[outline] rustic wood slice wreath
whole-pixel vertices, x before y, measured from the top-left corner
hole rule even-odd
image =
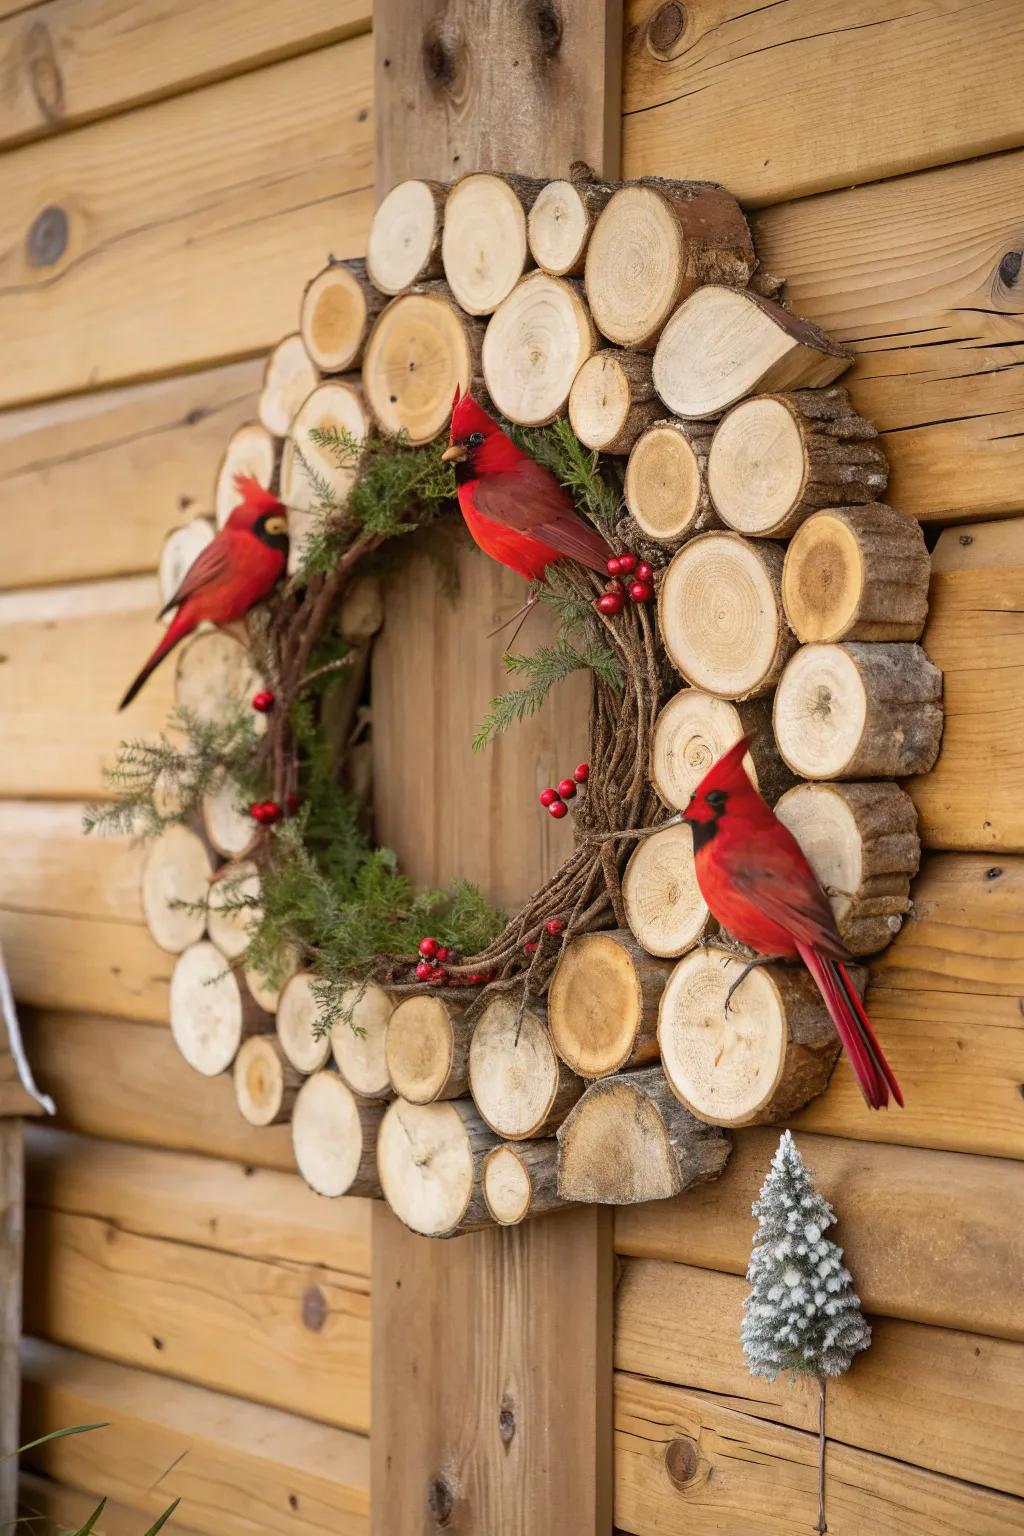
[[[383,1196],[411,1229],[437,1237],[522,1219],[577,1201],[616,1203],[666,1197],[720,1173],[730,1152],[726,1127],[780,1122],[827,1086],[839,1041],[808,975],[778,964],[754,972],[723,1007],[742,956],[711,919],[694,879],[692,839],[678,814],[707,768],[744,733],[751,737],[748,773],[804,847],[852,954],[877,954],[899,929],[920,855],[913,804],[895,780],[932,768],[942,732],[941,676],[918,645],[926,614],[930,562],[917,521],[883,503],[888,468],[875,431],[837,383],[852,354],[780,303],[781,280],[760,272],[745,217],[725,188],[683,181],[603,185],[578,165],[566,181],[474,173],[451,185],[404,182],[377,208],[366,260],[332,264],[313,277],[299,306],[298,329],[270,353],[258,416],[228,442],[212,499],[219,524],[230,510],[232,475],[242,471],[277,489],[291,510],[291,579],[247,638],[200,633],[180,656],[176,694],[203,761],[187,827],[169,789],[144,875],[144,907],[155,941],[179,956],[171,990],[171,1024],[178,1047],[200,1074],[234,1071],[239,1111],[256,1126],[291,1120],[299,1172],[320,1194]],[[311,765],[358,803],[367,779],[366,661],[384,613],[373,559],[380,547],[449,493],[438,458],[456,385],[522,429],[555,422],[553,464],[616,549],[650,566],[657,607],[624,599],[597,609],[603,582],[569,560],[550,568],[548,596],[595,647],[589,764],[547,796],[553,814],[575,813],[575,849],[559,871],[473,953],[458,953],[456,913],[442,906],[441,937],[324,972],[325,957],[293,937],[269,961],[263,939],[280,906],[279,851],[318,878],[302,806]],[[165,596],[213,531],[202,518],[169,536],[160,563]],[[386,518],[355,504],[370,484],[405,498]],[[265,799],[247,806],[248,767],[265,787]]]

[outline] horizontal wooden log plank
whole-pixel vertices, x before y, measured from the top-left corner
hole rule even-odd
[[[827,1091],[790,1121],[794,1127],[854,1138],[1024,1158],[1024,1013],[1024,859],[964,854],[937,854],[927,857],[912,887],[913,910],[892,946],[872,960],[867,1006],[906,1097],[906,1109],[888,1115],[868,1114],[845,1057],[839,1062]]]
[[[65,1345],[364,1432],[369,1426],[369,1301],[365,1282],[322,1267],[233,1255],[140,1234],[113,1221],[30,1207],[26,1214],[25,1332]]]
[[[105,1495],[146,1512],[150,1521],[176,1497],[182,1501],[169,1529],[177,1531],[179,1519],[209,1536],[320,1536],[364,1536],[368,1532],[369,1468],[368,1443],[364,1437],[277,1410],[30,1339],[23,1348],[23,1433],[33,1436],[70,1424],[107,1421],[109,1428],[54,1441],[32,1453],[30,1464],[51,1477],[97,1496]],[[146,1522],[139,1522],[132,1536],[141,1536]]]
[[[32,400],[237,356],[266,348],[294,327],[304,282],[333,254],[341,258],[361,252],[372,210],[371,39],[360,37],[41,143],[28,145],[6,155],[0,170],[0,326],[6,342],[0,404]]]
[[[170,979],[176,957],[159,949],[144,927],[109,920],[0,909],[0,942],[7,957],[12,986],[18,1001],[46,1008],[73,1008],[93,1010],[114,1016],[162,1023],[168,1019]]]
[[[856,0],[837,11],[831,0],[796,0],[752,10],[745,0],[691,0],[685,6],[656,0],[632,0],[627,9],[624,60],[623,175],[694,176],[722,182],[747,205],[759,206],[1015,147],[1024,142],[1024,107],[1018,85],[1024,56],[1024,15],[1015,0],[964,0],[906,11],[887,0]]]
[[[712,1396],[619,1373],[615,1377],[615,1521],[620,1530],[642,1536],[684,1531],[690,1536],[803,1536],[816,1528],[818,1508],[818,1436],[770,1423],[736,1410]],[[846,1446],[829,1444],[827,1454],[826,1511],[830,1536],[951,1536],[952,1532],[981,1536],[1018,1536],[1024,1529],[1024,1501]]]
[[[1006,523],[994,522],[943,532],[933,554],[928,621],[922,643],[944,677],[944,727],[940,754],[932,771],[908,783],[919,813],[921,840],[928,846],[1024,852],[1024,517]]]
[[[1024,1473],[1017,1450],[1024,1427],[1024,1345],[890,1319],[872,1319],[872,1343],[846,1376],[829,1382],[827,1423],[829,1439],[1016,1495],[1024,1495]],[[816,1433],[819,1395],[815,1381],[802,1377],[792,1386],[785,1374],[773,1383],[749,1373],[740,1340],[743,1302],[750,1288],[743,1278],[666,1262],[627,1260],[616,1290],[615,1367],[717,1396],[742,1413]],[[850,1254],[856,1284],[858,1256]]]
[[[325,1200],[317,1197],[297,1175],[174,1151],[129,1145],[86,1137],[41,1125],[26,1128],[28,1199],[33,1206],[101,1218],[142,1234],[248,1257],[317,1265],[346,1273],[351,1288],[358,1289],[355,1277],[368,1278],[370,1271],[370,1203],[356,1199]]]
[[[41,1108],[26,1091],[21,1082],[16,1062],[4,1043],[0,1048],[0,1119],[42,1113]]]
[[[0,582],[5,588],[99,578],[155,570],[165,533],[198,514],[212,513],[216,471],[230,433],[255,415],[262,374],[262,360],[249,360],[166,380],[95,393],[13,411],[0,416],[0,474],[5,486],[5,553]]]
[[[23,1529],[29,1532],[49,1529],[43,1522],[48,1522],[59,1530],[77,1531],[93,1513],[102,1494],[91,1495],[35,1473],[22,1470],[18,1481],[19,1516],[26,1522]],[[101,1518],[95,1529],[96,1536],[138,1536],[146,1528],[147,1518],[143,1512],[108,1498]],[[193,1527],[186,1528],[175,1513],[172,1536],[201,1536]]]
[[[126,27],[123,9],[111,0],[50,0],[0,22],[0,73],[7,84],[0,110],[0,147],[54,132],[350,37],[371,27],[371,4],[366,0],[296,0],[283,7],[274,0],[230,0],[202,8],[201,26],[188,6],[143,8]]]
[[[76,917],[103,917],[126,923],[144,923],[140,893],[141,870],[146,856],[146,845],[125,837],[83,836],[83,802],[14,801],[0,801],[0,841],[5,853],[0,868],[0,907],[25,912]]]
[[[164,726],[173,701],[174,659],[159,668],[128,712],[120,715],[117,706],[132,675],[153,648],[161,633],[155,618],[159,605],[155,577],[142,576],[0,595],[0,714],[6,723],[0,741],[0,795],[86,799],[106,792],[100,765],[112,763],[123,738],[156,735]]]
[[[767,269],[787,277],[786,296],[794,312],[810,318],[856,351],[859,361],[844,378],[856,409],[880,429],[891,469],[887,501],[927,521],[979,520],[1020,513],[1024,468],[1024,405],[1018,369],[1024,358],[1019,319],[1024,307],[1020,228],[1024,199],[1024,153],[1015,152],[763,210],[753,221],[757,250]]]
[[[1019,1299],[1024,1250],[1024,1184],[1018,1163],[1009,1160],[800,1134],[796,1140],[821,1190],[840,1213],[836,1239],[846,1247],[864,1306],[869,1312],[1009,1339],[1024,1340],[1024,1322]],[[623,1253],[640,1257],[674,1260],[739,1274],[746,1271],[755,1230],[750,1208],[762,1185],[779,1139],[776,1128],[737,1131],[731,1159],[720,1179],[670,1200],[616,1211],[616,1248]]]
[[[196,1152],[256,1167],[295,1171],[289,1125],[260,1128],[251,1127],[238,1113],[230,1074],[202,1081],[185,1062],[175,1046],[169,1026],[72,1013],[22,1010],[26,1047],[42,1087],[56,1099],[60,1125],[90,1135]]]

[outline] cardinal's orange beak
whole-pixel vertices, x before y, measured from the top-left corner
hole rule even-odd
[[[442,453],[441,458],[443,462],[460,463],[464,462],[468,456],[468,448],[466,444],[457,442],[452,444]]]

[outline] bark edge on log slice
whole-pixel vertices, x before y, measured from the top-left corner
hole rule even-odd
[[[657,1006],[661,990],[672,968],[669,962],[648,955],[626,929],[582,935],[566,943],[548,991],[548,1016],[552,1042],[561,1059],[583,1078],[603,1077],[627,1066],[641,1066],[657,1057],[656,1030]]]
[[[496,1223],[506,1226],[517,1225],[525,1219],[565,1207],[566,1203],[557,1193],[558,1145],[553,1137],[496,1146],[484,1158],[481,1175],[481,1188],[488,1211]]]
[[[659,1064],[642,1070],[607,1077],[591,1085],[557,1133],[559,1147],[558,1192],[563,1199],[591,1203],[625,1205],[669,1198],[694,1185],[720,1176],[732,1148],[724,1131],[696,1119],[673,1094]]]
[[[820,511],[803,523],[787,548],[782,579],[782,598],[788,620],[801,642],[870,641],[916,641],[922,634],[927,614],[931,563],[920,524],[911,516],[879,503]]]
[[[305,1080],[296,1097],[292,1113],[292,1141],[297,1167],[305,1182],[318,1194],[332,1198],[348,1195],[380,1197],[381,1191],[376,1164],[376,1139],[383,1110],[383,1105],[360,1103],[334,1071],[329,1069],[316,1072]]]
[[[410,179],[398,184],[390,190],[376,209],[368,238],[366,264],[369,279],[383,294],[396,295],[419,282],[442,276],[441,234],[447,189],[437,182]]]
[[[496,994],[476,1018],[469,1053],[469,1091],[482,1118],[498,1136],[515,1141],[550,1135],[582,1094],[585,1085],[557,1056],[549,1034],[545,1014],[540,1006],[526,1006],[520,1023],[516,1000],[508,994]]]
[[[394,1213],[410,1230],[431,1237],[446,1237],[493,1224],[480,1188],[481,1164],[497,1141],[467,1099],[415,1106],[400,1098],[390,1103],[381,1122],[377,1145],[377,1164],[384,1197]]]
[[[744,769],[763,798],[771,805],[795,780],[792,772],[779,755],[772,732],[772,712],[770,699],[749,700],[741,703],[725,700],[695,688],[683,688],[666,701],[656,718],[651,740],[649,771],[650,783],[668,808],[683,811],[701,779],[721,756],[744,735],[749,738],[750,748],[743,760]]]
[[[532,272],[522,279],[496,309],[484,335],[482,350],[483,376],[486,390],[498,411],[517,424],[533,426],[546,425],[565,410],[577,372],[597,348],[597,336],[579,283],[540,272]]]
[[[714,925],[696,879],[691,829],[684,825],[672,825],[640,840],[628,861],[622,880],[622,900],[629,926],[634,936],[647,952],[660,958],[675,958],[684,954],[702,939]]]

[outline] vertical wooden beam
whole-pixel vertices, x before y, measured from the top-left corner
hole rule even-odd
[[[22,1121],[17,1118],[0,1118],[0,1456],[5,1456],[17,1446],[19,1411],[19,1349],[21,1318],[21,1288],[24,1186]],[[18,1461],[9,1457],[0,1462],[0,1530],[16,1518]]]
[[[487,1231],[442,1244],[414,1237],[378,1204],[373,1233],[373,1366],[371,1516],[374,1536],[568,1536],[605,1536],[611,1529],[611,1375],[613,1266],[609,1212],[587,1208],[548,1217],[511,1231]],[[609,178],[618,172],[622,0],[375,0],[377,192],[409,176],[446,180],[478,168],[563,176],[578,158]],[[542,879],[553,850],[542,840],[523,839],[522,823],[535,809],[520,793],[525,764],[571,768],[584,692],[568,697],[482,755],[436,746],[449,729],[446,702],[459,687],[457,676],[438,691],[419,663],[436,650],[434,627],[441,623],[451,655],[472,657],[478,687],[483,637],[493,625],[495,604],[512,598],[488,573],[464,582],[458,603],[448,609],[435,572],[417,561],[416,582],[425,583],[414,609],[396,586],[389,595],[389,648],[379,647],[374,679],[375,772],[381,821],[402,849],[414,850],[418,877],[443,883],[465,872],[465,850],[486,836],[490,893],[517,900]],[[418,764],[422,790],[396,798],[386,785],[402,763]],[[500,641],[493,641],[491,692],[503,687]],[[441,796],[450,827],[438,838],[435,825]],[[399,663],[410,683],[395,685]],[[455,714],[464,731],[465,703]]]

